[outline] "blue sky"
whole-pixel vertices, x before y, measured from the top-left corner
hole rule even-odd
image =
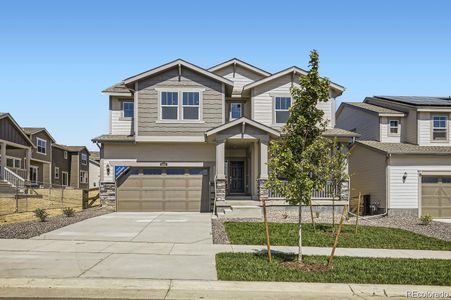
[[[89,139],[108,131],[108,97],[100,95],[101,90],[127,77],[180,57],[200,66],[209,67],[234,56],[271,72],[295,65],[306,69],[310,49],[318,49],[321,61],[320,73],[347,88],[340,101],[361,101],[366,95],[451,95],[451,1],[299,1],[177,1],[9,1],[1,4],[0,16],[0,111],[10,112],[22,126],[45,126],[61,144],[86,145],[91,149],[96,149]]]

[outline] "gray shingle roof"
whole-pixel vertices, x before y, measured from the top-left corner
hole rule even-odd
[[[403,116],[405,114],[404,113],[399,111],[375,105],[362,102],[344,102],[345,105],[348,105],[356,107],[377,113],[380,115],[386,114]]]
[[[133,142],[135,141],[135,137],[134,136],[126,135],[115,135],[105,134],[107,135],[103,135],[93,138],[92,141],[95,142],[105,143],[112,142]]]
[[[323,134],[323,136],[328,137],[360,137],[360,134],[339,128],[329,128],[331,129],[327,129]]]
[[[57,147],[64,150],[71,152],[79,152],[85,149],[88,149],[84,146],[69,146],[61,144],[57,144],[55,143],[51,146]]]
[[[130,93],[130,91],[125,85],[123,82],[120,82],[103,90],[102,92],[109,93]]]
[[[376,96],[373,98],[385,99],[391,101],[403,103],[412,105],[417,106],[451,106],[451,96],[447,97],[440,97],[418,96]]]
[[[40,131],[45,130],[45,128],[41,127],[42,128],[34,127],[22,127],[23,131],[27,134],[33,134]]]
[[[92,160],[99,161],[100,159],[100,152],[98,151],[91,151],[90,154],[90,159]]]
[[[389,154],[414,154],[423,155],[427,154],[442,155],[451,155],[451,146],[421,146],[412,144],[404,143],[384,143],[376,141],[358,141],[355,143],[364,145],[377,150],[382,151]]]

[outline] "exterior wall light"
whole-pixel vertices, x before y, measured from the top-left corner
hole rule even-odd
[[[110,166],[111,165],[107,164],[106,169],[107,174],[109,177],[110,173]]]
[[[407,172],[404,172],[403,177],[402,178],[404,184],[407,178]]]

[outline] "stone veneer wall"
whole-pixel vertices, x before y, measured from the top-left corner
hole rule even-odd
[[[100,200],[102,207],[105,207],[112,210],[116,210],[116,187],[114,182],[101,182],[100,185]]]

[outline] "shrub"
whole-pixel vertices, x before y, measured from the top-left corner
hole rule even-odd
[[[75,213],[75,210],[71,207],[67,207],[62,210],[65,216],[68,217],[73,217]]]
[[[45,222],[47,220],[48,214],[46,210],[41,208],[37,208],[34,212],[34,215],[38,218],[39,218],[41,222]]]
[[[427,214],[420,217],[421,224],[425,225],[429,225],[432,221],[432,216],[429,214]]]

